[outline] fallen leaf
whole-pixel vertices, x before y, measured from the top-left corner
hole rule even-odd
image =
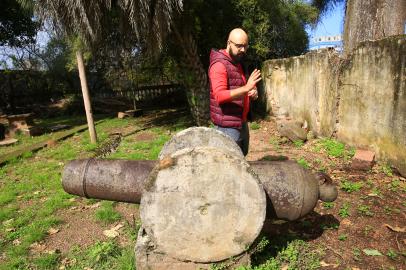
[[[117,225],[109,230],[107,230],[103,231],[103,234],[108,237],[110,238],[114,238],[118,236],[119,234],[118,230],[120,230],[124,225],[121,223]]]
[[[15,230],[15,228],[8,228],[4,231],[9,232],[14,232]]]
[[[49,236],[50,235],[53,235],[59,232],[59,229],[56,229],[51,227],[48,231]]]
[[[5,221],[2,223],[5,227],[6,226],[12,225],[11,224],[14,220],[15,219],[10,219]]]
[[[96,208],[100,207],[101,203],[102,202],[98,202],[89,206],[85,206],[85,208],[95,209]]]
[[[350,268],[353,270],[360,270],[360,268],[354,267]]]
[[[287,221],[283,220],[276,220],[272,221],[272,224],[280,225],[281,224],[287,223]]]
[[[17,246],[21,244],[21,241],[19,239],[15,239],[12,243],[13,243],[13,245]]]
[[[363,249],[363,251],[366,255],[371,256],[382,256],[382,252],[381,254],[378,250],[374,249]]]
[[[287,270],[289,267],[289,265],[283,265],[281,269],[282,270]]]
[[[349,219],[344,219],[341,221],[341,225],[349,226],[353,224],[352,223]]]
[[[368,194],[367,195],[367,196],[372,197],[380,197],[378,194],[374,193],[370,193]]]
[[[336,268],[340,265],[336,264],[330,264],[323,261],[321,261],[320,264],[320,266],[325,267],[329,267]]]
[[[384,224],[384,226],[385,226],[393,231],[398,232],[402,232],[402,233],[406,232],[406,228],[404,226],[403,228],[396,226],[394,227],[388,224]]]
[[[30,245],[30,248],[33,253],[39,253],[45,250],[46,248],[47,247],[43,244],[37,243],[39,242],[34,242],[34,243]]]

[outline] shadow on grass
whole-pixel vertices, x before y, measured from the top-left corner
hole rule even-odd
[[[331,229],[337,229],[339,225],[339,221],[331,214],[321,215],[315,212],[313,212],[300,220],[290,222],[286,221],[267,219],[261,232],[261,237],[258,238],[266,237],[269,241],[269,243],[265,249],[258,253],[253,254],[252,259],[252,267],[259,266],[267,261],[271,258],[275,258],[282,252],[289,248],[291,244],[298,240],[305,243],[318,238],[322,235],[324,231]]]

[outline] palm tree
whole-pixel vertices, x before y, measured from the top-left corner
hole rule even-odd
[[[208,97],[206,73],[201,64],[192,35],[177,25],[175,21],[183,12],[183,0],[91,0],[37,0],[34,8],[41,18],[48,20],[59,30],[70,36],[79,36],[89,48],[98,48],[109,33],[106,30],[111,22],[112,14],[119,19],[120,28],[118,31],[124,36],[133,38],[137,45],[145,54],[158,55],[161,51],[170,33],[174,33],[175,41],[183,50],[183,65],[196,74],[195,79],[197,83],[189,84],[189,89],[191,96],[189,104],[195,121],[198,125],[206,124],[208,117]],[[83,65],[78,57],[78,66]],[[27,0],[19,0],[26,3]]]

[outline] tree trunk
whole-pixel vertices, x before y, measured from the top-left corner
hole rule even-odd
[[[91,143],[97,143],[97,137],[93,119],[91,104],[88,88],[83,58],[82,52],[79,49],[76,53],[77,62],[78,66],[79,73],[83,97],[87,120]]]
[[[208,126],[210,118],[209,103],[210,96],[209,95],[209,90],[207,74],[201,62],[198,54],[197,45],[191,33],[181,33],[176,29],[173,30],[176,38],[176,42],[182,50],[183,54],[182,64],[182,74],[191,74],[193,78],[189,78],[186,76],[182,76],[183,83],[186,87],[188,101],[195,123],[199,126]]]
[[[356,47],[359,42],[370,40],[375,40],[394,35],[399,35],[404,33],[406,17],[406,5],[405,0],[347,0],[344,30],[344,53],[347,55]]]

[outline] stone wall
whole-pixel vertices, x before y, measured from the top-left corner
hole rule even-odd
[[[264,85],[267,107],[274,116],[289,116],[295,119],[306,120],[314,133],[323,137],[335,136],[339,140],[359,148],[373,149],[377,154],[378,159],[389,161],[400,170],[402,174],[406,176],[406,35],[401,35],[380,40],[361,43],[346,59],[340,57],[336,52],[327,49],[308,53],[303,56],[265,61],[263,69]]]

